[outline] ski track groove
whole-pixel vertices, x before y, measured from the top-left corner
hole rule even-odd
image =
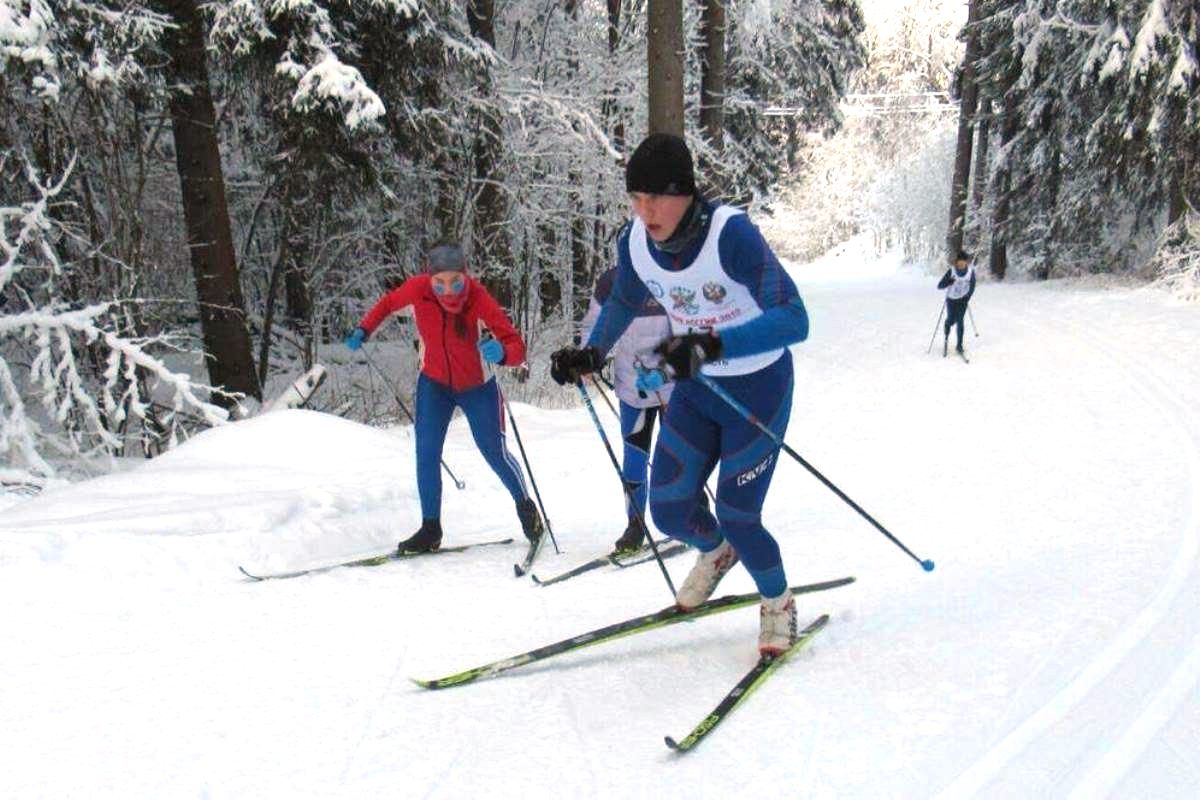
[[[1175,429],[1181,440],[1187,442],[1185,458],[1192,477],[1188,516],[1180,545],[1161,590],[1113,640],[1078,675],[937,794],[938,798],[974,797],[996,779],[1010,763],[1079,705],[1145,641],[1157,626],[1163,623],[1172,605],[1187,584],[1188,575],[1196,568],[1200,555],[1200,498],[1196,487],[1200,477],[1200,437],[1188,421],[1187,402],[1163,378],[1143,364],[1132,365],[1126,357],[1117,353],[1111,343],[1103,346],[1068,329],[1042,319],[1043,325],[1059,328],[1060,333],[1105,356],[1130,376],[1133,390],[1164,413],[1158,418]],[[1091,766],[1070,792],[1069,798],[1108,797],[1164,725],[1187,698],[1191,689],[1200,679],[1200,639],[1196,640],[1162,687],[1149,698],[1133,722],[1128,724],[1116,743],[1094,758]]]

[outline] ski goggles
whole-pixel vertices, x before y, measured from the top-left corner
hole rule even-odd
[[[431,284],[435,294],[440,295],[455,295],[461,293],[465,287],[465,280],[462,276],[458,276],[448,285],[435,281]]]

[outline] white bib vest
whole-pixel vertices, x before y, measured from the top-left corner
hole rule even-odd
[[[680,271],[668,271],[659,266],[650,252],[643,223],[635,217],[630,230],[629,243],[632,266],[642,281],[666,311],[674,335],[736,327],[757,318],[763,311],[747,288],[729,277],[720,262],[718,244],[721,232],[730,218],[743,212],[735,208],[720,205],[713,212],[709,232],[699,253],[692,264]],[[782,347],[761,354],[709,362],[703,366],[701,373],[712,376],[727,376],[749,374],[770,365],[783,353]]]
[[[954,267],[950,267],[950,272],[953,283],[947,289],[947,298],[956,300],[962,298],[969,292],[971,280],[974,275],[975,269],[973,264],[969,264],[965,273],[960,277]]]

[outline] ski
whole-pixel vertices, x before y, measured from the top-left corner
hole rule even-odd
[[[726,596],[708,601],[693,609],[685,611],[676,606],[670,606],[661,610],[589,631],[527,652],[439,678],[431,679],[413,679],[416,684],[427,689],[440,689],[466,684],[532,663],[601,643],[690,620],[754,604],[761,599],[756,592]],[[846,577],[830,581],[790,587],[793,594],[802,594],[832,589],[853,583],[856,578]]]
[[[647,546],[632,553],[613,554],[611,560],[614,565],[620,568],[627,568],[654,560],[654,552]],[[658,554],[664,560],[683,553],[689,549],[690,545],[680,541],[676,541],[659,547]]]
[[[547,534],[544,530],[541,535],[535,540],[530,542],[525,556],[521,563],[513,565],[515,576],[519,578],[528,573],[534,561],[540,552],[547,538]]]
[[[238,568],[246,577],[254,581],[291,578],[344,567],[378,566],[393,561],[398,561],[418,557],[461,552],[472,548],[510,544],[515,540],[511,538],[500,539],[439,548],[437,551],[399,553],[394,550],[381,554],[294,571],[260,574],[253,573],[240,566]]]
[[[545,580],[540,579],[535,573],[530,576],[537,586],[548,586],[586,573],[612,563],[613,554],[608,554],[583,563],[565,572]]]
[[[590,560],[554,577],[543,580],[534,574],[530,576],[538,586],[547,586],[567,580],[608,565],[616,566],[623,569],[654,560],[653,552],[648,545],[632,551],[616,552]],[[664,560],[683,553],[690,547],[686,543],[675,542],[659,548],[659,555]]]
[[[958,356],[966,363],[969,365],[970,361],[965,352],[961,351],[957,351]]]
[[[790,657],[807,643],[829,620],[829,615],[821,615],[798,634],[796,642],[787,650],[777,656],[762,656],[754,666],[737,683],[708,715],[684,738],[677,741],[670,736],[663,737],[668,747],[679,753],[685,753],[691,750],[701,741],[753,692],[766,681],[769,676]]]
[[[592,559],[556,576],[543,580],[535,574],[530,575],[537,586],[549,586],[609,565],[625,568],[652,560],[654,556],[648,544],[629,551],[617,551]],[[681,542],[676,542],[660,547],[660,556],[665,559],[684,552],[689,546]]]

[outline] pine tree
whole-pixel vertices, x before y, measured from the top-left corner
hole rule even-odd
[[[1072,2],[982,0],[979,25],[981,56],[976,66],[987,95],[1001,102],[1001,140],[992,171],[992,201],[998,212],[992,238],[1010,246],[1026,271],[1042,279],[1065,272],[1130,270],[1146,262],[1164,222],[1172,185],[1183,186],[1194,172],[1200,99],[1194,4],[1172,0],[1137,0],[1127,3],[1080,0]]]

